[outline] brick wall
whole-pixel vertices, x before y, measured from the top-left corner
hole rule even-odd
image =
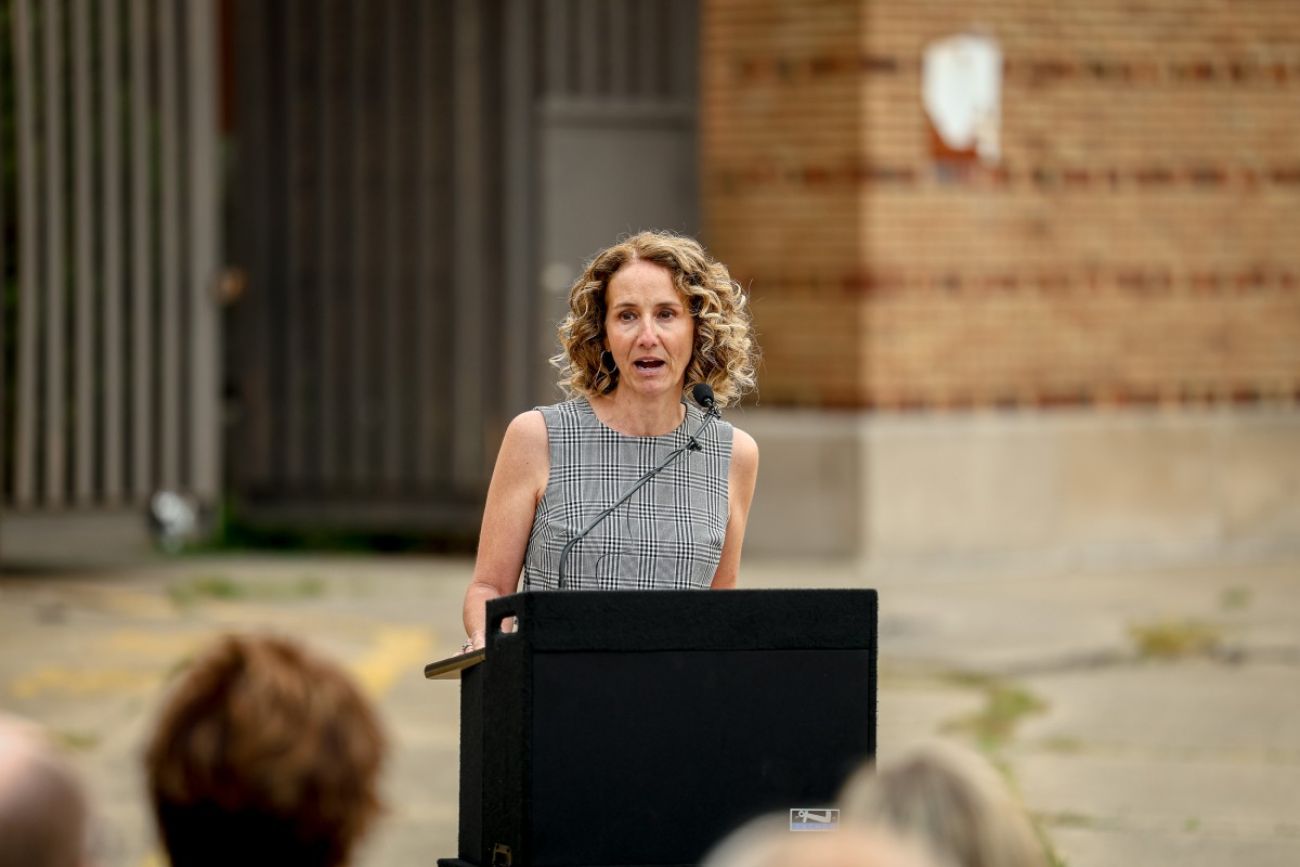
[[[856,161],[861,148],[860,102],[863,82],[853,69],[827,69],[810,76],[808,65],[823,62],[856,64],[862,13],[856,0],[820,0],[804,3],[781,0],[716,0],[703,4],[701,134],[706,242],[752,290],[755,316],[766,361],[759,380],[762,400],[854,405],[861,397],[866,347],[860,338],[862,298],[842,290],[842,281],[863,267],[861,188],[836,181],[833,172]]]
[[[891,407],[1296,400],[1300,388],[1300,5],[1262,1],[1212,5],[1192,0],[1140,5],[1121,0],[1063,4],[1052,2],[825,2],[705,2],[702,132],[707,241],[753,291],[756,320],[767,359],[760,382],[762,402]],[[946,171],[935,162],[920,98],[921,54],[927,42],[965,31],[998,39],[1004,58],[1000,165],[971,171]]]

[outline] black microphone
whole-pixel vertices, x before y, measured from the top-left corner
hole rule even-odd
[[[717,417],[720,413],[716,406],[713,389],[708,383],[697,383],[692,389],[692,396],[696,403],[708,412]]]
[[[720,416],[720,411],[716,405],[713,389],[705,382],[694,385],[691,391],[693,399],[705,410],[704,418],[694,434],[689,436],[686,444],[670,452],[661,463],[641,476],[615,503],[601,512],[594,518],[576,535],[565,544],[561,551],[557,571],[557,589],[565,589],[565,563],[572,548],[621,505],[631,498],[638,490],[686,451],[703,451],[697,440],[709,424]]]

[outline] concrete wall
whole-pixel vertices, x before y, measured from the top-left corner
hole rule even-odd
[[[0,512],[0,570],[50,570],[88,568],[140,562],[155,555],[156,551],[150,531],[145,507],[124,509],[72,510],[60,512]]]
[[[746,542],[747,557],[813,555],[860,558],[879,565],[997,565],[1019,560],[1033,564],[1121,561],[1129,564],[1261,556],[1280,550],[1300,551],[1300,410],[1260,407],[1251,409],[1000,412],[905,414],[750,409],[731,413],[732,420],[757,438],[762,453],[759,484]]]

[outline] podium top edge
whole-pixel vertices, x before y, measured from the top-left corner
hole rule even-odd
[[[488,600],[489,612],[529,608],[554,610],[616,607],[630,611],[655,609],[753,611],[777,610],[790,606],[831,610],[843,605],[863,607],[876,606],[878,595],[876,589],[858,588],[775,589],[733,589],[716,591],[704,589],[605,590],[546,590],[524,591]]]
[[[689,590],[533,591],[491,599],[487,604],[488,644],[493,647],[503,639],[520,639],[535,650],[574,650],[587,647],[614,650],[807,648],[811,649],[856,648],[874,644],[878,613],[877,594],[874,589],[830,589],[800,590],[730,590],[713,592]],[[518,631],[514,636],[494,632],[496,626],[511,617],[518,618]]]
[[[590,603],[629,606],[670,603],[675,604],[740,606],[799,603],[819,605],[849,601],[865,604],[877,600],[878,592],[875,588],[814,588],[800,589],[782,588],[713,590],[699,589],[540,590],[522,591],[488,600],[488,605],[496,607],[527,604],[551,607]]]
[[[771,597],[780,596],[812,598],[835,595],[856,596],[878,596],[877,588],[861,587],[811,587],[807,588],[775,587],[762,588],[740,587],[716,591],[711,588],[661,589],[613,589],[609,590],[575,589],[554,590],[550,589],[524,590],[494,598],[498,600],[528,597],[536,598],[589,597],[603,596],[625,598],[648,597],[658,598],[677,595],[684,596],[706,596],[737,598],[742,597]]]

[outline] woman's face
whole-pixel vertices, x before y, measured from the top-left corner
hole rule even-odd
[[[677,290],[667,269],[651,262],[635,259],[619,269],[608,283],[605,328],[605,349],[610,352],[619,371],[619,389],[647,396],[681,392],[694,347],[695,326],[685,298]]]

